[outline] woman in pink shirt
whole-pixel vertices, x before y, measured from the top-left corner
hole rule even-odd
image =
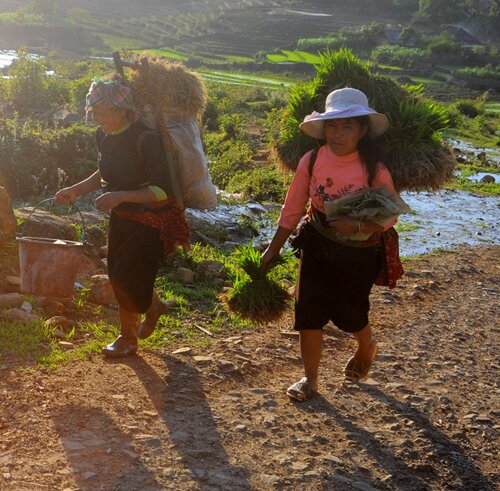
[[[289,387],[287,393],[291,398],[302,401],[313,397],[318,389],[318,374],[321,355],[322,329],[330,320],[341,330],[353,333],[358,345],[357,350],[344,369],[346,378],[359,379],[366,376],[377,353],[377,348],[368,320],[370,291],[380,269],[381,259],[378,245],[384,228],[371,221],[360,221],[344,215],[326,220],[324,203],[361,189],[383,185],[391,192],[395,191],[390,173],[380,161],[375,139],[387,130],[388,117],[371,109],[364,93],[351,87],[332,91],[328,96],[324,113],[315,112],[305,117],[299,128],[308,135],[326,142],[319,149],[306,153],[299,162],[296,173],[287,195],[273,240],[262,256],[262,268],[266,268],[272,259],[280,250],[303,216],[308,201],[310,205],[293,245],[301,251],[295,306],[295,329],[300,332],[300,345],[305,375],[300,381]],[[371,233],[365,241],[354,241],[347,238],[357,232]]]

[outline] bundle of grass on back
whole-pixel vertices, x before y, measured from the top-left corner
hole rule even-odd
[[[243,316],[261,322],[269,321],[280,317],[286,308],[289,296],[283,286],[275,280],[268,277],[268,271],[264,272],[260,268],[260,252],[251,245],[246,245],[236,250],[234,254],[234,263],[244,271],[237,274],[234,283],[227,296],[228,304],[231,309]],[[278,255],[269,267],[273,267],[286,260]]]
[[[390,125],[386,133],[380,137],[384,163],[391,172],[396,188],[400,190],[437,190],[452,177],[456,163],[453,153],[440,136],[440,132],[448,127],[449,121],[445,111],[435,103],[424,98],[420,87],[406,89],[388,77],[371,73],[369,66],[356,58],[350,50],[343,49],[335,52],[327,52],[321,56],[321,63],[312,82],[302,84],[291,89],[288,105],[284,110],[281,121],[280,136],[273,149],[275,156],[282,166],[289,169],[295,169],[301,156],[324,142],[314,140],[300,131],[299,126],[305,116],[315,111],[324,112],[326,96],[333,90],[345,87],[351,87],[363,91],[367,96],[371,107],[388,116]]]
[[[159,104],[166,120],[171,119],[193,117],[200,117],[207,102],[207,91],[202,77],[179,62],[171,62],[156,56],[147,55],[150,69],[150,76],[159,96],[159,101],[151,100],[151,93],[148,84],[140,70],[133,70],[130,75],[130,82],[135,90],[137,107],[142,108],[148,104],[154,105]],[[133,61],[140,63],[141,56],[134,57]]]

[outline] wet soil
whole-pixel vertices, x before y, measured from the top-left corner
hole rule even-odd
[[[268,490],[272,489],[315,490],[495,490],[499,480],[498,447],[499,417],[499,340],[498,311],[500,246],[465,248],[406,263],[407,274],[395,290],[376,288],[372,297],[372,322],[379,344],[379,354],[368,379],[361,383],[346,382],[341,371],[354,349],[353,339],[330,326],[326,327],[319,398],[296,404],[285,396],[286,387],[302,375],[296,334],[289,332],[292,312],[273,324],[219,335],[205,348],[176,345],[162,351],[141,350],[138,355],[119,361],[108,361],[98,356],[53,370],[27,370],[18,359],[4,360],[0,372],[0,490]]]

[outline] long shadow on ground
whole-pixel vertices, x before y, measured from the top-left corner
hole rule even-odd
[[[163,355],[153,352],[165,366],[166,377],[162,378],[142,357],[131,357],[124,362],[134,370],[147,391],[157,411],[170,433],[170,440],[182,460],[183,466],[199,484],[201,488],[211,486],[234,490],[249,490],[253,488],[249,481],[249,474],[246,469],[232,465],[229,461],[218,431],[215,419],[206,397],[202,381],[197,370],[189,364],[168,355]]]
[[[56,429],[64,449],[75,480],[82,491],[93,491],[97,489],[102,489],[118,491],[130,491],[135,490],[150,491],[163,489],[133,449],[133,442],[131,437],[123,433],[103,409],[74,405],[67,405],[62,407],[54,414],[53,418]]]
[[[452,440],[444,433],[434,426],[425,414],[406,403],[402,402],[374,387],[362,385],[358,386],[369,396],[385,404],[385,414],[400,422],[407,421],[412,422],[412,432],[421,439],[425,439],[434,450],[433,457],[427,458],[428,462],[420,449],[410,440],[406,440],[398,450],[401,456],[395,454],[394,447],[385,444],[364,427],[362,415],[350,414],[343,414],[326,399],[321,396],[305,405],[298,402],[297,407],[307,412],[321,413],[330,418],[344,430],[349,438],[357,443],[360,449],[364,449],[371,458],[392,477],[387,483],[389,489],[414,491],[440,489],[480,489],[484,491],[494,491],[498,488],[469,460],[460,444]],[[406,461],[418,461],[411,466]],[[447,470],[437,472],[438,466]]]

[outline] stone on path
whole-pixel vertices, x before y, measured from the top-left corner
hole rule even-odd
[[[0,294],[0,307],[19,307],[23,304],[24,300],[24,298],[21,294],[17,293],[7,293],[5,294]]]
[[[14,308],[13,309],[9,309],[3,312],[3,318],[7,320],[12,322],[27,323],[32,322],[38,320],[37,316],[20,309]]]
[[[54,327],[59,328],[63,331],[67,332],[76,327],[76,323],[72,320],[68,319],[63,316],[53,316],[44,322],[45,327]]]
[[[193,357],[194,361],[198,364],[207,364],[213,361],[213,357],[198,355]]]
[[[184,284],[192,284],[194,279],[194,272],[191,270],[187,268],[181,267],[179,267],[176,272],[175,277],[176,275],[176,280]]]
[[[178,349],[173,352],[174,355],[188,355],[192,353],[192,349],[189,347],[183,347]]]
[[[101,274],[91,276],[91,301],[98,304],[103,305],[116,305],[117,301],[112,288],[108,275]]]

